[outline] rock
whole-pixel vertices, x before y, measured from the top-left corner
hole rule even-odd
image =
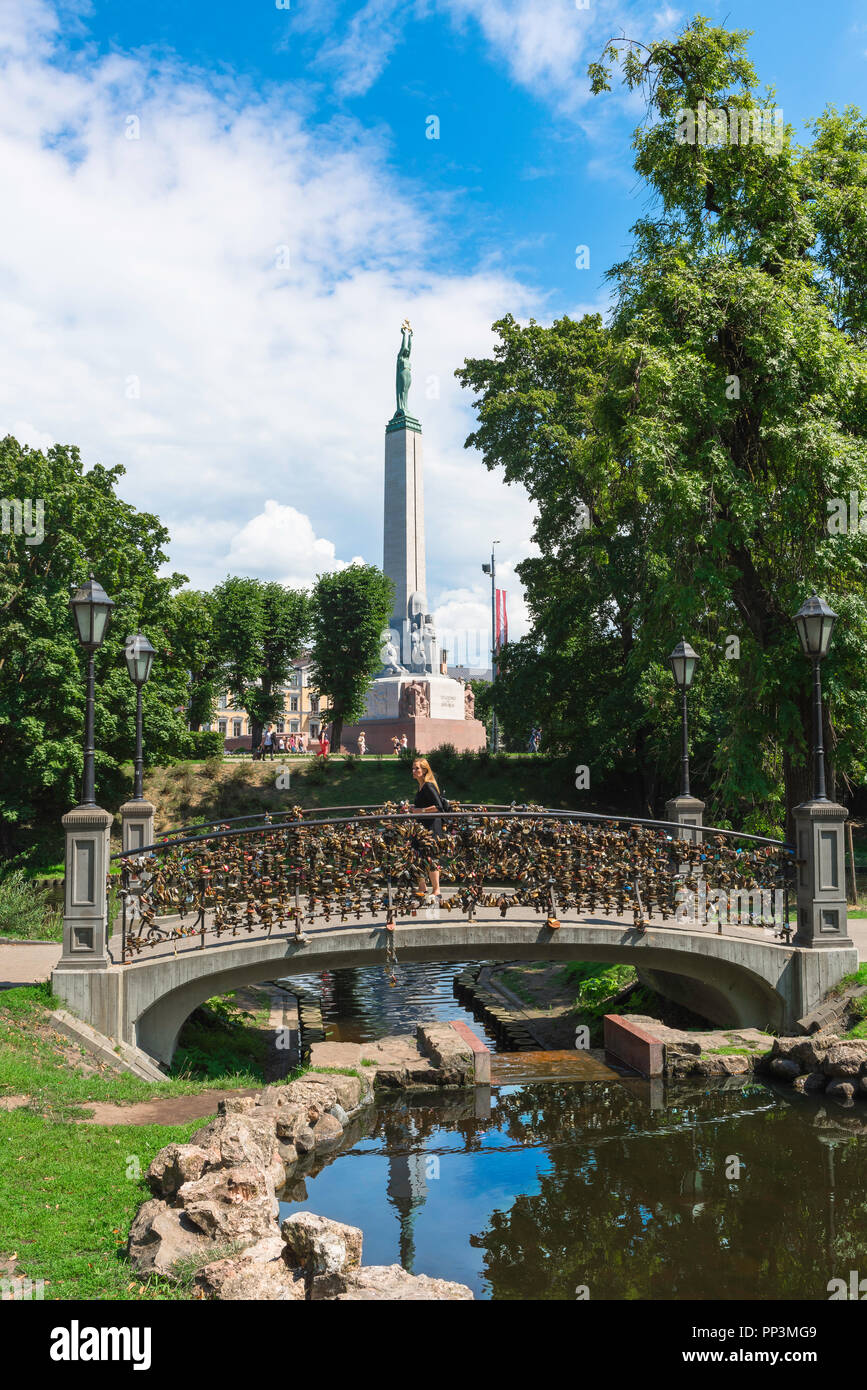
[[[770,1061],[768,1069],[771,1074],[781,1080],[792,1081],[801,1074],[802,1068],[800,1062],[791,1057],[776,1056]]]
[[[804,1075],[799,1075],[792,1080],[792,1089],[800,1094],[804,1094],[806,1090],[806,1085],[807,1077]]]
[[[474,1059],[472,1049],[448,1023],[431,1023],[417,1025],[416,1036],[420,1049],[439,1068],[452,1071],[465,1079],[472,1079],[474,1072]]]
[[[845,1105],[851,1105],[854,1099],[855,1087],[851,1081],[835,1078],[829,1082],[825,1092],[825,1096]]]
[[[359,1229],[307,1212],[298,1212],[286,1219],[281,1226],[281,1234],[286,1244],[285,1259],[289,1265],[301,1267],[310,1276],[338,1274],[345,1269],[360,1265],[362,1252],[363,1232]]]
[[[242,1255],[212,1262],[199,1270],[195,1278],[195,1283],[205,1297],[222,1301],[302,1301],[306,1299],[306,1282],[304,1275],[288,1266],[282,1256],[282,1238],[278,1236],[263,1241]]]
[[[317,1149],[327,1145],[337,1143],[343,1136],[343,1125],[332,1114],[321,1114],[312,1127],[314,1139],[314,1144]]]
[[[283,1163],[287,1168],[297,1163],[298,1157],[298,1152],[295,1146],[292,1142],[278,1139],[277,1148],[280,1157]]]
[[[195,1226],[184,1211],[170,1207],[163,1199],[154,1198],[142,1204],[132,1224],[128,1239],[127,1254],[131,1264],[141,1273],[152,1271],[165,1275],[171,1275],[174,1264],[179,1260],[198,1254],[209,1247],[210,1242],[200,1229]]]
[[[241,1113],[248,1113],[256,1108],[261,1103],[258,1095],[247,1096],[227,1097],[218,1102],[217,1111],[218,1115]]]
[[[429,1061],[421,1060],[406,1067],[406,1085],[429,1088],[436,1087],[445,1084],[449,1084],[446,1078],[450,1076],[454,1078],[452,1084],[462,1084],[461,1078],[463,1074],[452,1068],[442,1070],[432,1065]]]
[[[298,1153],[302,1155],[311,1151],[315,1146],[315,1136],[313,1130],[309,1125],[297,1129],[294,1135],[294,1143]]]
[[[207,1148],[215,1148],[219,1150],[221,1164],[225,1168],[250,1167],[268,1169],[272,1162],[276,1149],[275,1123],[271,1115],[255,1116],[249,1113],[241,1114],[221,1114],[193,1136],[191,1143]]]
[[[348,1114],[369,1098],[372,1093],[372,1085],[370,1078],[337,1074],[309,1072],[302,1078],[305,1083],[323,1086],[335,1092],[336,1100]],[[326,1111],[331,1107],[323,1106]]]
[[[275,1132],[279,1141],[294,1143],[295,1132],[310,1127],[307,1106],[299,1104],[291,1106],[283,1106],[276,1111]]]
[[[827,1076],[856,1079],[867,1059],[867,1041],[839,1041],[828,1048],[822,1068]]]
[[[824,1091],[827,1083],[827,1078],[822,1070],[817,1070],[811,1072],[804,1077],[804,1089],[806,1093],[810,1094]]]
[[[357,1301],[473,1301],[474,1295],[466,1285],[420,1275],[411,1275],[399,1265],[387,1266],[371,1266],[345,1270],[334,1275],[314,1278],[311,1296],[312,1300]]]
[[[211,1171],[197,1181],[184,1184],[178,1194],[178,1199],[190,1221],[210,1239],[225,1244],[240,1242],[249,1245],[274,1232],[278,1208],[273,1183],[264,1171],[249,1165]]]
[[[337,1091],[332,1082],[340,1078],[320,1078],[314,1081],[309,1080],[307,1075],[283,1088],[284,1097],[281,1103],[292,1107],[299,1105],[307,1107],[315,1105],[320,1112],[327,1112],[338,1098]]]
[[[385,1089],[400,1089],[405,1087],[407,1078],[407,1067],[379,1067],[376,1074],[376,1085]]]
[[[824,1061],[830,1046],[838,1041],[836,1035],[816,1034],[806,1038],[791,1040],[792,1045],[788,1054],[801,1063],[802,1069],[808,1072],[821,1070]]]
[[[867,1094],[867,1074],[863,1074],[859,1077],[858,1086],[859,1092],[862,1094]]]
[[[343,1127],[349,1122],[349,1117],[346,1111],[338,1100],[327,1113],[332,1117]]]
[[[152,1192],[157,1196],[172,1199],[184,1182],[198,1179],[210,1167],[218,1166],[220,1160],[218,1148],[205,1148],[197,1145],[172,1143],[160,1150],[148,1167],[145,1177]]]

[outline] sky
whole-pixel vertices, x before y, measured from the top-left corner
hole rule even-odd
[[[490,623],[489,582],[480,570],[496,538],[500,581],[509,593],[510,636],[523,636],[528,620],[514,566],[534,551],[532,504],[463,445],[474,424],[472,398],[453,377],[464,358],[490,354],[493,322],[506,313],[540,322],[609,309],[605,270],[629,251],[631,226],[647,209],[647,192],[632,170],[630,140],[644,105],[617,85],[605,97],[590,97],[585,71],[609,37],[670,38],[693,16],[694,8],[625,0],[204,0],[92,1],[0,0],[0,430],[34,446],[77,444],[86,464],[123,465],[119,493],[136,507],[156,512],[171,532],[171,566],[205,588],[236,572],[307,586],[317,574],[359,560],[382,565],[383,430],[394,409],[394,364],[403,318],[413,325],[411,410],[424,426],[428,600],[456,661],[471,659]],[[704,0],[698,10],[718,22],[754,31],[749,55],[797,133],[827,105],[867,104],[867,8],[861,0],[819,6],[807,0]],[[576,247],[589,247],[589,265],[576,268]]]

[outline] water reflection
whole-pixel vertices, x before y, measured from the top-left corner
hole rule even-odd
[[[305,1208],[363,1227],[365,1264],[402,1263],[414,1272],[461,1280],[481,1298],[574,1300],[578,1286],[588,1285],[591,1299],[827,1299],[827,1281],[867,1264],[867,1120],[858,1109],[847,1113],[737,1078],[737,1083],[681,1083],[663,1096],[624,1081],[507,1086],[492,1092],[490,1111],[478,1114],[473,1093],[396,1099],[367,1116],[348,1151],[321,1161],[308,1175]]]
[[[454,996],[453,980],[469,963],[452,963],[414,963],[397,971],[398,985],[391,987],[382,967],[350,968],[292,977],[285,982],[290,987],[296,983],[320,996],[327,1040],[341,1042],[369,1042],[390,1034],[412,1033],[419,1022],[464,1019],[493,1050],[495,1039]]]

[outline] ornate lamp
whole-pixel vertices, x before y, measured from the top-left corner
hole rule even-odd
[[[838,615],[814,591],[793,617],[804,654],[811,660],[813,667],[813,801],[828,801],[825,783],[821,679],[821,662],[828,653],[835,623]]]
[[[696,666],[700,658],[690,645],[682,639],[669,656],[668,661],[672,670],[676,687],[682,694],[682,755],[681,760],[682,774],[680,796],[690,797],[688,738],[687,694],[693,680]]]
[[[135,775],[133,799],[143,801],[142,712],[142,697],[143,687],[149,678],[155,653],[154,649],[145,635],[139,633],[127,638],[125,648],[125,660],[130,678],[136,687],[136,740]]]
[[[79,640],[87,655],[87,681],[82,802],[82,806],[95,806],[94,692],[95,688],[94,653],[102,643],[109,625],[114,604],[100,584],[91,576],[88,582],[76,589],[70,600],[70,606],[74,619]]]

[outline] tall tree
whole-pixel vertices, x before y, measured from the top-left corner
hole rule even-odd
[[[212,594],[193,590],[183,590],[171,596],[165,615],[165,628],[173,659],[189,672],[189,723],[191,729],[197,730],[213,716],[217,697],[223,685],[223,662],[217,640],[216,605]]]
[[[186,670],[171,659],[162,620],[173,590],[185,581],[182,575],[161,576],[168,534],[155,516],[135,510],[115,494],[124,469],[95,465],[86,473],[77,448],[57,445],[42,454],[8,437],[0,442],[0,498],[21,503],[22,525],[13,507],[0,532],[0,856],[7,861],[60,851],[60,816],[78,801],[82,784],[85,663],[68,606],[71,590],[94,573],[116,605],[105,641],[96,654],[95,759],[97,798],[110,810],[119,804],[130,791],[122,765],[134,756],[135,692],[124,665],[124,637],[143,628],[157,650],[152,677],[144,692],[145,752],[148,762],[185,753],[188,740],[184,719],[175,709],[186,699]]]
[[[609,272],[617,297],[609,327],[592,318],[521,330],[506,318],[493,361],[468,361],[459,376],[479,393],[479,428],[470,440],[511,480],[525,482],[539,508],[538,535],[544,559],[525,564],[534,616],[550,651],[557,622],[573,625],[582,662],[573,666],[575,701],[600,710],[599,675],[608,681],[616,731],[631,723],[630,757],[671,759],[674,743],[659,742],[671,700],[660,659],[684,633],[704,657],[695,702],[714,814],[769,828],[809,793],[810,675],[795,638],[790,616],[815,586],[842,615],[827,668],[829,735],[837,774],[863,781],[867,710],[861,693],[867,642],[867,536],[859,528],[828,532],[835,499],[867,497],[867,364],[863,349],[867,254],[867,129],[860,113],[827,111],[815,124],[813,143],[800,148],[775,116],[775,96],[758,98],[744,34],[696,18],[670,43],[612,42],[589,73],[596,92],[606,91],[616,62],[629,89],[644,91],[650,120],[634,134],[635,167],[651,189],[651,208],[635,228],[632,255]],[[725,113],[709,125],[719,143],[700,143],[702,111]],[[609,664],[587,666],[586,655],[608,651]],[[693,144],[685,112],[696,117]]]
[[[321,718],[332,723],[332,747],[339,752],[344,723],[355,721],[363,717],[366,693],[372,678],[381,666],[382,633],[388,626],[394,595],[392,582],[376,567],[353,564],[344,570],[319,576],[312,595],[312,641],[313,679],[329,703]]]
[[[228,577],[213,593],[215,649],[221,660],[226,683],[236,702],[247,710],[250,716],[253,748],[260,743],[264,723],[272,721],[282,707],[279,687],[288,677],[292,662],[300,653],[308,635],[310,620],[310,601],[306,594],[286,588],[277,582],[264,583],[254,578]]]

